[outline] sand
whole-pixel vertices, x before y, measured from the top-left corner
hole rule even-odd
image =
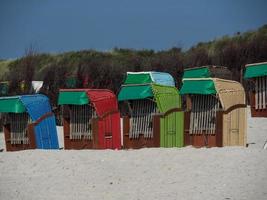
[[[195,149],[191,147],[180,148],[157,148],[121,151],[105,150],[82,150],[78,151],[72,150],[51,150],[47,151],[41,150],[30,150],[15,152],[0,152],[0,199],[101,199],[198,199],[248,199],[267,200],[267,150],[262,149],[267,137],[267,119],[248,117],[248,148],[240,147],[208,148]],[[0,149],[4,147],[3,134],[0,134]],[[60,146],[62,147],[62,128],[59,127]]]

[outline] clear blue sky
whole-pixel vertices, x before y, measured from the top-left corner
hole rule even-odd
[[[187,48],[201,41],[208,41],[219,37],[223,35],[231,35],[239,31],[242,32],[255,29],[267,23],[267,0],[0,0],[0,58],[15,58],[23,55],[26,48],[32,44],[37,48],[39,52],[49,52],[53,53],[85,49],[94,49],[104,51],[109,50],[115,47],[140,49],[147,48],[157,50],[161,50],[170,48],[174,46],[178,47]]]

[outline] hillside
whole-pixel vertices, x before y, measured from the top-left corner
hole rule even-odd
[[[261,62],[267,60],[267,24],[256,30],[243,33],[237,33],[233,36],[226,36],[207,42],[199,43],[188,50],[184,51],[180,48],[175,47],[171,49],[163,51],[143,50],[123,49],[115,48],[109,52],[100,52],[93,50],[86,50],[74,52],[68,52],[60,54],[38,54],[34,52],[16,60],[10,61],[0,61],[0,79],[11,81],[12,94],[27,93],[27,87],[23,92],[18,89],[20,82],[24,81],[26,85],[30,83],[32,79],[37,80],[44,80],[44,88],[43,92],[53,97],[57,91],[59,87],[69,87],[66,83],[68,79],[73,78],[78,80],[71,86],[73,87],[108,88],[117,92],[127,71],[144,71],[148,70],[165,71],[171,73],[176,80],[177,86],[180,86],[183,69],[192,66],[215,65],[226,66],[232,71],[236,80],[240,79],[240,71],[246,63]]]

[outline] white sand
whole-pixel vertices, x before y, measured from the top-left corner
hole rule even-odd
[[[165,149],[159,148],[123,151],[102,150],[98,151],[93,150],[67,151],[61,150],[53,151],[31,150],[16,152],[0,152],[0,199],[99,199],[238,199],[248,199],[267,200],[267,150],[262,149],[267,136],[267,119],[255,118],[248,118],[248,148],[234,147],[196,149],[191,147]],[[0,134],[0,149],[3,148],[3,134]],[[62,144],[62,135],[60,135],[60,147]]]

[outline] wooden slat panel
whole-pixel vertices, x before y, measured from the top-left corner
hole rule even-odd
[[[137,100],[132,102],[132,109],[130,131],[130,135],[129,133],[130,138],[133,138],[138,139],[140,134],[143,134],[145,138],[152,138],[153,136],[152,118],[152,114],[155,113],[156,113],[156,107],[155,103],[149,100]]]
[[[190,104],[191,104],[190,111],[186,112],[188,113],[184,115],[186,116],[185,119],[186,121],[188,114],[190,117],[190,121],[188,121],[189,127],[189,134],[192,134],[193,132],[193,119],[194,121],[193,113],[194,107],[193,109],[194,105],[194,104],[191,103],[191,101],[190,99]],[[190,98],[188,97],[187,96],[187,101],[189,101],[188,99]],[[185,127],[187,127],[186,125]]]
[[[258,107],[259,104],[258,101],[259,98],[258,97],[259,93],[258,88],[259,84],[258,81],[259,83],[258,78],[255,78],[255,108],[257,111]]]
[[[253,91],[250,92],[251,108],[251,116],[254,117],[267,117],[267,76],[263,76],[265,77],[261,77],[261,83],[262,91],[260,96],[259,87],[259,77],[254,79],[255,83],[255,92]],[[261,98],[261,108],[259,104],[259,99]]]
[[[215,134],[216,113],[217,111],[220,107],[220,103],[218,99],[210,95],[195,95],[193,96],[192,97],[192,108],[190,116],[190,128],[189,133],[192,134],[204,134],[202,133],[209,134]]]
[[[72,106],[64,105],[63,110],[63,119],[64,141],[64,145],[65,149],[90,149],[94,148],[93,140],[92,135],[93,122],[91,120],[92,112],[88,112],[88,107],[89,105],[84,106],[83,108],[76,106]],[[88,136],[88,132],[90,129],[90,137]],[[76,116],[78,115],[83,115],[81,116]],[[73,131],[72,134],[71,133],[70,135],[71,131]]]
[[[11,136],[10,141],[11,139],[11,144],[27,144],[29,143],[29,139],[27,135],[27,126],[30,122],[30,118],[27,113],[19,113],[21,114],[15,113],[9,113],[8,116],[10,123],[10,128]]]
[[[94,110],[90,105],[82,105],[80,106],[72,105],[70,111],[70,139],[76,139],[81,140],[82,138],[87,139],[92,139],[92,126],[91,122],[92,116],[93,116],[95,111]]]

